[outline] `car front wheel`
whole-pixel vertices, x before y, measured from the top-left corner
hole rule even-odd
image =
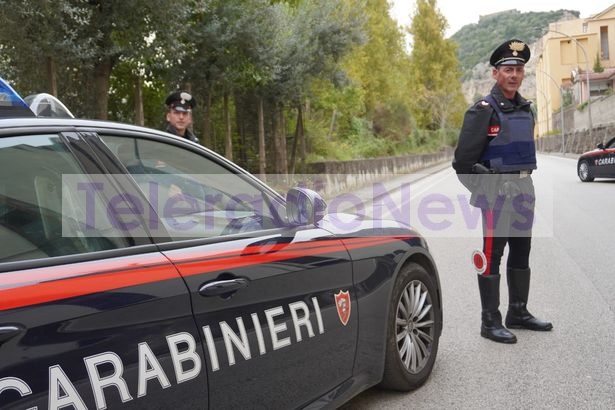
[[[423,267],[415,263],[410,263],[402,269],[397,278],[394,287],[389,312],[387,328],[387,340],[384,375],[380,387],[394,390],[407,391],[415,389],[422,385],[428,378],[433,368],[438,348],[441,315],[435,282]]]
[[[590,169],[589,165],[587,161],[581,161],[578,166],[578,175],[581,181],[584,182],[591,182],[595,179]]]

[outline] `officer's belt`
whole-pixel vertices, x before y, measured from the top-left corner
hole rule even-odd
[[[532,170],[520,170],[516,171],[498,172],[496,173],[500,174],[504,174],[519,175],[519,179],[524,178],[528,176],[532,173]]]

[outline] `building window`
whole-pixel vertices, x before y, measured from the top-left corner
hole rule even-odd
[[[588,23],[586,22],[585,21],[582,25],[582,31],[583,33],[587,33],[588,27]]]
[[[606,60],[610,59],[609,58],[609,54],[608,35],[608,27],[606,26],[601,26],[600,29],[600,53],[601,59]]]

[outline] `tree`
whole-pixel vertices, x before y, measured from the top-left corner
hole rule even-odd
[[[596,53],[596,56],[593,67],[593,71],[597,73],[600,73],[604,71],[604,67],[602,65],[600,55],[599,53]]]
[[[205,144],[253,170],[283,173],[300,166],[312,156],[346,158],[394,154],[397,148],[408,149],[407,138],[413,127],[413,109],[416,96],[411,86],[415,82],[400,27],[390,18],[388,0],[333,0],[329,1],[289,0],[191,0],[180,2],[165,0],[55,0],[0,0],[0,70],[24,96],[33,92],[48,91],[54,93],[79,117],[107,118],[157,127],[161,126],[164,96],[177,87],[189,89],[199,102],[193,115],[195,130]],[[449,103],[437,106],[440,114],[434,122],[442,124],[450,123]]]
[[[65,36],[65,26],[54,21],[62,12],[67,5],[65,1],[50,2],[43,0],[0,0],[0,44],[3,63],[1,68],[3,77],[15,80],[17,86],[24,94],[28,94],[45,91],[57,97],[58,91],[58,75],[57,68],[63,61],[63,48],[61,39]]]
[[[189,8],[181,2],[166,0],[134,0],[129,2],[121,0],[59,0],[51,2],[43,0],[10,0],[1,3],[3,22],[0,33],[3,42],[10,45],[11,61],[24,60],[23,54],[32,54],[31,58],[48,57],[53,62],[57,55],[62,59],[62,65],[68,68],[66,78],[76,80],[79,85],[88,84],[87,93],[81,88],[77,90],[66,90],[67,93],[78,93],[87,97],[79,106],[82,116],[107,119],[110,77],[115,66],[123,58],[127,61],[145,61],[163,50],[180,50],[178,39],[184,29],[184,22]],[[29,66],[23,63],[15,68],[21,78],[32,77],[47,78]],[[23,53],[25,48],[30,53]]]
[[[436,0],[417,0],[415,13],[409,31],[413,36],[412,60],[410,74],[413,80],[411,84],[416,103],[413,110],[419,128],[430,130],[447,128],[451,122],[456,126],[460,124],[461,114],[465,108],[465,104],[461,90],[459,65],[456,53],[456,44],[444,38],[444,34],[447,24],[445,19],[437,8]]]
[[[367,0],[364,11],[366,16],[365,30],[367,39],[365,43],[356,48],[345,59],[344,66],[351,81],[361,88],[364,96],[365,112],[373,121],[373,131],[382,136],[391,136],[395,131],[406,134],[410,132],[410,107],[413,98],[409,89],[409,85],[412,78],[408,75],[410,60],[404,46],[403,33],[389,14],[389,3],[385,0]],[[403,111],[397,118],[392,114],[397,111]]]
[[[351,1],[337,0],[325,2],[313,2],[308,0],[298,1],[298,5],[292,16],[291,31],[283,39],[281,51],[282,55],[281,62],[282,71],[276,86],[281,92],[279,96],[281,104],[287,103],[297,111],[296,122],[297,126],[295,134],[297,140],[293,147],[300,147],[300,157],[304,163],[306,156],[305,148],[307,144],[303,139],[306,135],[303,125],[303,111],[302,107],[309,89],[309,85],[314,79],[322,77],[333,78],[340,70],[342,58],[356,45],[363,42],[363,22],[360,8],[354,7]],[[291,155],[294,159],[295,152]]]

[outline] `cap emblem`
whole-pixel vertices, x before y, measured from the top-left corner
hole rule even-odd
[[[509,47],[512,52],[512,55],[516,57],[518,54],[520,52],[524,50],[526,45],[522,42],[514,41],[509,44]]]
[[[185,104],[187,102],[185,101],[189,101],[193,98],[192,97],[189,93],[185,92],[181,92],[180,95],[181,100],[181,104]]]

